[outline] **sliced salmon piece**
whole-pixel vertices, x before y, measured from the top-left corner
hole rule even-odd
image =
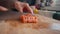
[[[38,22],[38,21],[37,17],[30,14],[26,14],[21,16],[20,15],[21,22],[26,23],[34,23]]]

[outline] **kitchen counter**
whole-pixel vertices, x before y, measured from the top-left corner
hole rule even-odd
[[[57,12],[53,11],[51,11],[45,10],[39,10],[39,14],[43,16],[45,16],[49,18],[52,18],[53,20],[53,14]]]
[[[5,21],[0,21],[0,34],[60,34],[60,29],[59,30],[54,30],[54,29],[53,30],[51,25],[54,23],[57,23],[60,24],[60,21],[55,20],[44,16],[36,14],[37,17],[38,17],[38,23],[21,23],[19,20],[5,20]],[[51,27],[50,27],[51,26]]]
[[[60,11],[60,6],[56,6],[52,7],[45,7],[41,9],[44,9],[52,11]]]

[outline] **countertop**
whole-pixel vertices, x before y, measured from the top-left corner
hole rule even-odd
[[[0,24],[0,34],[60,34],[60,28],[59,30],[55,30],[51,29],[53,27],[51,25],[55,23],[56,23],[60,24],[60,21],[55,20],[41,15],[36,14],[36,15],[38,18],[38,23],[22,23],[18,20],[4,20],[2,21],[1,19]],[[51,26],[51,27],[50,28],[50,26]]]
[[[51,7],[53,6],[50,6],[42,8],[48,10],[53,11],[60,11],[60,6],[55,6]]]

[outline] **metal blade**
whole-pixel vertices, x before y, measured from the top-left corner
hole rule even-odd
[[[12,19],[19,19],[19,16],[22,14],[19,12],[13,11],[9,11],[7,12],[0,12],[0,20]]]

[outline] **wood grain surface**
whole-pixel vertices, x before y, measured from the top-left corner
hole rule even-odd
[[[60,34],[60,31],[54,30],[49,29],[49,26],[53,23],[60,23],[60,21],[59,21],[45,17],[40,15],[35,15],[38,16],[38,21],[40,22],[36,23],[22,23],[18,20],[6,20],[1,22],[0,25],[0,34]]]

